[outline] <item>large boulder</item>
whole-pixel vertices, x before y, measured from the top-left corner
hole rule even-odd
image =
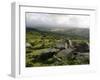
[[[26,48],[32,47],[31,46],[31,44],[27,42],[26,44]]]
[[[68,40],[65,40],[65,48],[67,49],[68,48],[72,48],[72,41],[70,39],[66,39]]]
[[[77,44],[73,45],[74,47],[74,51],[79,52],[89,52],[89,44],[85,42],[80,42],[82,43],[75,43]]]
[[[56,56],[62,58],[66,58],[66,56],[70,54],[73,50],[74,49],[69,48],[68,49],[64,49],[62,50],[58,53],[57,54]]]

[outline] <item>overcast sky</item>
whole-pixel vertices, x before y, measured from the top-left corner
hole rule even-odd
[[[61,14],[63,15],[59,14],[55,14],[41,13],[26,13],[26,20],[25,18],[26,22],[26,27],[73,27],[88,28],[89,26],[89,16],[85,15],[65,15]]]

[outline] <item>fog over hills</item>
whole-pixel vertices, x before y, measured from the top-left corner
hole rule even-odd
[[[89,24],[90,20],[89,16],[85,15],[73,15],[65,14],[67,15],[62,14],[58,14],[42,13],[28,13],[27,12],[25,21],[26,23],[26,28],[29,29],[29,28],[31,29],[35,29],[41,31],[46,31],[56,33],[63,34],[67,35],[66,34],[79,36],[87,38],[89,38],[89,26],[90,28]]]

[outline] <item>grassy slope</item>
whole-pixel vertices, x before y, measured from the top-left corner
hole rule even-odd
[[[73,65],[74,63],[77,64],[73,61],[66,61],[66,59],[64,63],[60,63],[60,64],[52,58],[47,60],[47,61],[44,62],[46,63],[42,62],[36,62],[32,61],[32,56],[36,55],[40,55],[42,51],[43,52],[44,52],[49,48],[53,48],[56,44],[57,40],[63,41],[64,40],[68,38],[70,38],[72,41],[80,43],[79,42],[89,41],[87,40],[89,39],[79,36],[77,36],[73,34],[63,34],[51,32],[44,31],[40,31],[36,29],[33,29],[30,28],[26,29],[26,42],[31,44],[31,48],[26,48],[26,66],[30,67],[35,66],[41,66],[56,65],[63,65],[72,63]]]

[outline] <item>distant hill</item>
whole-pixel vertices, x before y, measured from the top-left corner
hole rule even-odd
[[[88,39],[89,39],[89,28],[77,28],[73,27],[75,28],[71,27],[35,27],[33,28],[27,27],[26,31],[31,31],[44,32],[48,32],[52,33],[65,35],[76,36],[82,37]]]

